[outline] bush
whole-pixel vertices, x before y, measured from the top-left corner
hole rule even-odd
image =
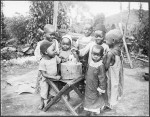
[[[10,36],[10,37],[18,39],[18,41],[22,44],[26,43],[27,42],[26,38],[28,34],[27,35],[26,26],[28,22],[28,21],[27,17],[21,16],[23,15],[17,14],[19,15],[11,18],[6,18],[5,21],[6,27],[6,31]]]

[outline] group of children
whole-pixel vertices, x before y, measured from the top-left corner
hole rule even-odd
[[[95,31],[93,37],[91,35],[91,26],[86,24],[85,29],[85,36],[78,40],[74,46],[73,41],[70,35],[63,35],[60,46],[56,39],[51,39],[51,34],[54,33],[54,27],[48,23],[44,28],[45,39],[39,42],[35,50],[35,55],[39,61],[39,67],[38,80],[40,85],[40,89],[41,103],[38,109],[42,109],[47,103],[48,99],[50,99],[57,94],[53,91],[50,87],[47,82],[47,78],[53,81],[59,81],[61,78],[60,72],[59,74],[60,63],[66,62],[71,60],[74,61],[79,61],[79,57],[86,56],[84,55],[88,54],[88,60],[86,68],[85,83],[86,83],[85,88],[85,95],[83,104],[84,110],[84,115],[99,114],[103,110],[107,108],[112,108],[117,102],[121,97],[123,93],[123,69],[121,49],[122,45],[122,35],[120,31],[116,29],[110,31],[104,36],[102,31],[98,30]],[[82,48],[80,44],[82,42],[87,42]],[[104,37],[106,41],[104,44]]]

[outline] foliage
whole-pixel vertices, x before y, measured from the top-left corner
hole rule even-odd
[[[26,30],[26,26],[28,22],[28,19],[22,15],[18,14],[18,15],[11,18],[5,18],[6,30],[10,37],[12,38],[16,38],[20,44],[25,44],[27,39],[28,38],[26,38],[28,34]]]
[[[144,10],[142,9],[142,5],[141,3],[140,8],[138,12],[139,12],[138,17],[139,15],[139,20],[140,22],[139,27],[136,34],[134,35],[136,38],[137,42],[139,46],[139,48],[142,48],[143,49],[142,53],[148,56],[149,55],[148,51],[149,53],[149,29],[150,31],[149,24],[149,20],[148,13],[144,13]]]
[[[115,24],[112,24],[111,29],[116,29],[116,28]]]
[[[140,50],[138,49],[143,49],[143,54],[148,55],[149,43],[149,16],[148,11],[143,10],[142,7],[143,6],[140,6],[139,10],[138,10],[133,9],[132,11],[131,9],[128,23],[127,34],[128,32],[127,36],[134,36],[135,39],[134,40],[132,44],[132,45],[134,52],[138,52]],[[121,21],[121,14],[119,14],[121,13],[117,14],[107,17],[106,18],[105,24],[106,24],[108,32],[110,29],[112,24],[119,24],[117,23]],[[122,14],[122,18],[123,26],[125,22],[126,23],[128,12],[129,11],[123,11]],[[117,28],[117,25],[116,26]]]
[[[43,29],[45,24],[53,24],[53,19],[54,5],[54,1],[30,1],[31,4],[30,9],[30,20],[27,26],[27,31],[29,32],[28,39],[29,37],[29,42],[27,43],[31,43],[30,44],[34,42],[40,41],[43,37],[43,35],[38,33],[38,29],[40,28]],[[69,22],[66,14],[67,10],[65,4],[66,3],[64,3],[60,1],[59,0],[58,9],[58,15],[57,19],[58,17],[57,24],[58,28],[60,28],[62,24],[64,24],[68,26],[68,22]]]
[[[3,12],[3,2],[1,2],[1,9],[2,7],[1,16],[1,48],[5,47],[6,45],[6,41],[8,40],[9,36],[6,32],[6,28],[5,30],[6,25],[4,21],[5,18]]]
[[[99,14],[94,17],[94,22],[93,26],[95,30],[99,30],[103,31],[103,35],[104,34],[106,33],[106,29],[104,23],[105,19],[105,15],[102,13]]]

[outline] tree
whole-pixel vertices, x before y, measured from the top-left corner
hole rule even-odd
[[[111,29],[116,29],[116,28],[115,24],[112,24]]]
[[[6,42],[8,39],[9,38],[7,33],[6,32],[6,25],[4,21],[5,19],[3,12],[3,5],[4,7],[2,0],[1,3],[1,11],[2,9],[1,14],[1,48],[5,47],[6,46]]]
[[[25,44],[27,42],[27,38],[26,38],[28,34],[28,32],[26,30],[26,25],[27,25],[29,20],[28,19],[28,18],[23,16],[23,15],[18,14],[17,16],[11,18],[7,18],[5,19],[6,29],[7,33],[9,34],[11,38],[16,38],[20,44]]]
[[[148,11],[146,12],[142,9],[142,5],[140,2],[140,7],[138,11],[139,25],[135,34],[134,35],[138,44],[138,47],[142,49],[143,49],[142,53],[148,56],[149,55],[148,51],[149,53],[149,18]]]
[[[27,30],[29,33],[28,37],[30,41],[28,42],[31,43],[36,42],[41,40],[43,35],[38,33],[38,29],[40,28],[43,29],[45,24],[53,24],[53,19],[54,5],[54,1],[31,1],[30,12],[30,21],[27,26]],[[67,7],[65,3],[60,1],[59,0],[58,10],[59,8],[58,12],[58,16],[57,19],[58,17],[57,24],[58,28],[60,28],[62,24],[66,24],[68,27],[68,22],[69,22],[66,14],[67,10],[66,7]]]
[[[105,15],[103,13],[99,13],[101,14],[96,15],[94,19],[94,25],[93,26],[95,30],[99,30],[103,31],[103,35],[105,35],[106,31],[106,29],[104,23],[105,19]]]

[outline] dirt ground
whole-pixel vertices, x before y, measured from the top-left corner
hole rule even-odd
[[[149,67],[144,67],[146,68],[136,68],[134,69],[124,68],[125,77],[124,90],[124,94],[122,99],[112,110],[107,112],[101,113],[101,116],[149,116],[149,82],[144,80],[142,76],[145,72],[149,72]],[[58,103],[54,105],[46,112],[41,111],[37,109],[38,105],[39,105],[40,101],[39,95],[26,93],[19,95],[13,91],[17,90],[16,89],[16,87],[8,84],[4,81],[1,81],[1,115],[27,115],[31,115],[58,116],[71,116],[71,112],[67,109],[62,100]],[[33,69],[26,73],[22,72],[24,74],[19,73],[19,75],[10,75],[5,78],[5,80],[10,79],[26,80],[31,81],[29,80],[35,81],[36,79],[37,73],[37,69],[33,68],[35,69]],[[77,103],[81,101],[77,95],[72,91],[71,94],[71,99],[70,101],[72,105],[76,105]]]

